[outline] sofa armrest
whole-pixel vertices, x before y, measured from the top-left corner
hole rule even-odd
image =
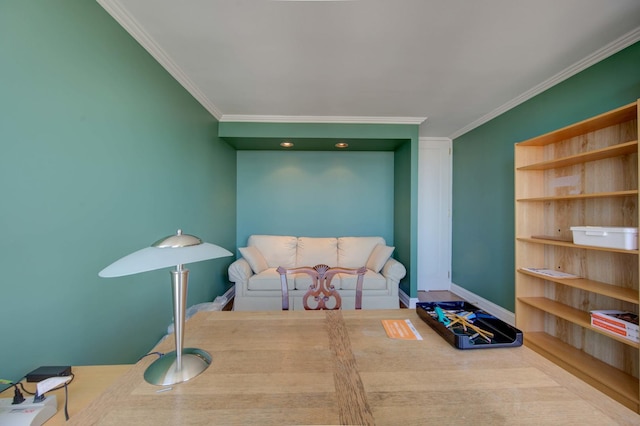
[[[249,278],[254,274],[248,262],[244,258],[240,258],[235,261],[229,266],[228,271],[230,281],[236,283],[240,283],[247,282]]]
[[[393,258],[389,258],[381,270],[381,274],[386,278],[391,280],[397,283],[406,275],[406,269],[402,263]]]

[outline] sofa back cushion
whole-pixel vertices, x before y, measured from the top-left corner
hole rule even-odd
[[[308,266],[312,267],[319,264],[325,264],[329,266],[336,266],[338,263],[338,238],[323,238],[299,237],[297,243],[297,262],[296,266],[300,267],[304,266]]]
[[[242,247],[238,249],[244,259],[248,262],[251,268],[255,274],[258,274],[269,268],[269,266],[266,260],[258,248],[254,246],[247,247]]]
[[[377,244],[386,245],[384,238],[380,237],[340,237],[338,240],[338,266],[349,268],[358,268],[366,265],[366,264],[370,256]]]
[[[374,247],[374,248],[365,266],[369,269],[378,274],[387,261],[391,256],[395,248],[379,244]]]
[[[248,240],[248,246],[255,247],[259,250],[270,268],[277,268],[278,266],[289,267],[295,267],[296,257],[297,238],[293,236],[256,235],[251,235]]]

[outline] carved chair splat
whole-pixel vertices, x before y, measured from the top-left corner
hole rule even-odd
[[[337,309],[341,309],[341,296],[331,282],[335,275],[340,273],[358,276],[356,285],[355,304],[355,309],[361,309],[362,303],[362,290],[364,274],[366,273],[366,267],[355,268],[330,267],[324,264],[320,264],[312,267],[285,268],[281,266],[276,269],[280,275],[282,291],[282,310],[289,310],[289,301],[288,292],[287,275],[305,273],[311,277],[312,283],[303,297],[303,305],[306,310]],[[332,299],[336,301],[332,308],[327,304]],[[310,298],[315,302],[315,308],[309,305]]]

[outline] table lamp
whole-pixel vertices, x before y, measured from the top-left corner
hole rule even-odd
[[[207,369],[211,362],[211,355],[203,350],[195,348],[183,348],[184,342],[184,329],[189,271],[182,266],[185,264],[223,257],[232,256],[231,252],[219,246],[204,242],[199,238],[192,235],[184,234],[179,229],[176,235],[168,236],[156,242],[149,247],[141,249],[118,260],[99,272],[99,277],[119,277],[169,267],[176,266],[175,270],[170,271],[172,279],[174,330],[176,350],[163,355],[152,363],[144,373],[145,380],[150,384],[166,386],[183,382],[195,377]]]

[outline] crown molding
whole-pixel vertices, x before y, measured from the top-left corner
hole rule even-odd
[[[220,119],[221,122],[251,122],[274,123],[325,123],[368,124],[410,124],[421,125],[428,117],[370,117],[356,116],[352,117],[346,116],[292,116],[270,115],[242,115],[224,114]]]
[[[438,142],[449,143],[453,141],[449,138],[445,137],[429,137],[423,136],[425,137],[419,137],[419,141],[422,142]]]
[[[633,44],[640,41],[640,27],[637,28],[627,33],[621,37],[565,69],[559,73],[546,80],[473,122],[451,134],[449,138],[454,139],[474,129],[532,98],[537,95],[599,62]]]
[[[139,24],[117,0],[96,0],[137,42],[155,58],[158,63],[162,66],[210,113],[219,121],[223,114],[189,78],[164,50],[160,48],[150,35],[146,33]]]

